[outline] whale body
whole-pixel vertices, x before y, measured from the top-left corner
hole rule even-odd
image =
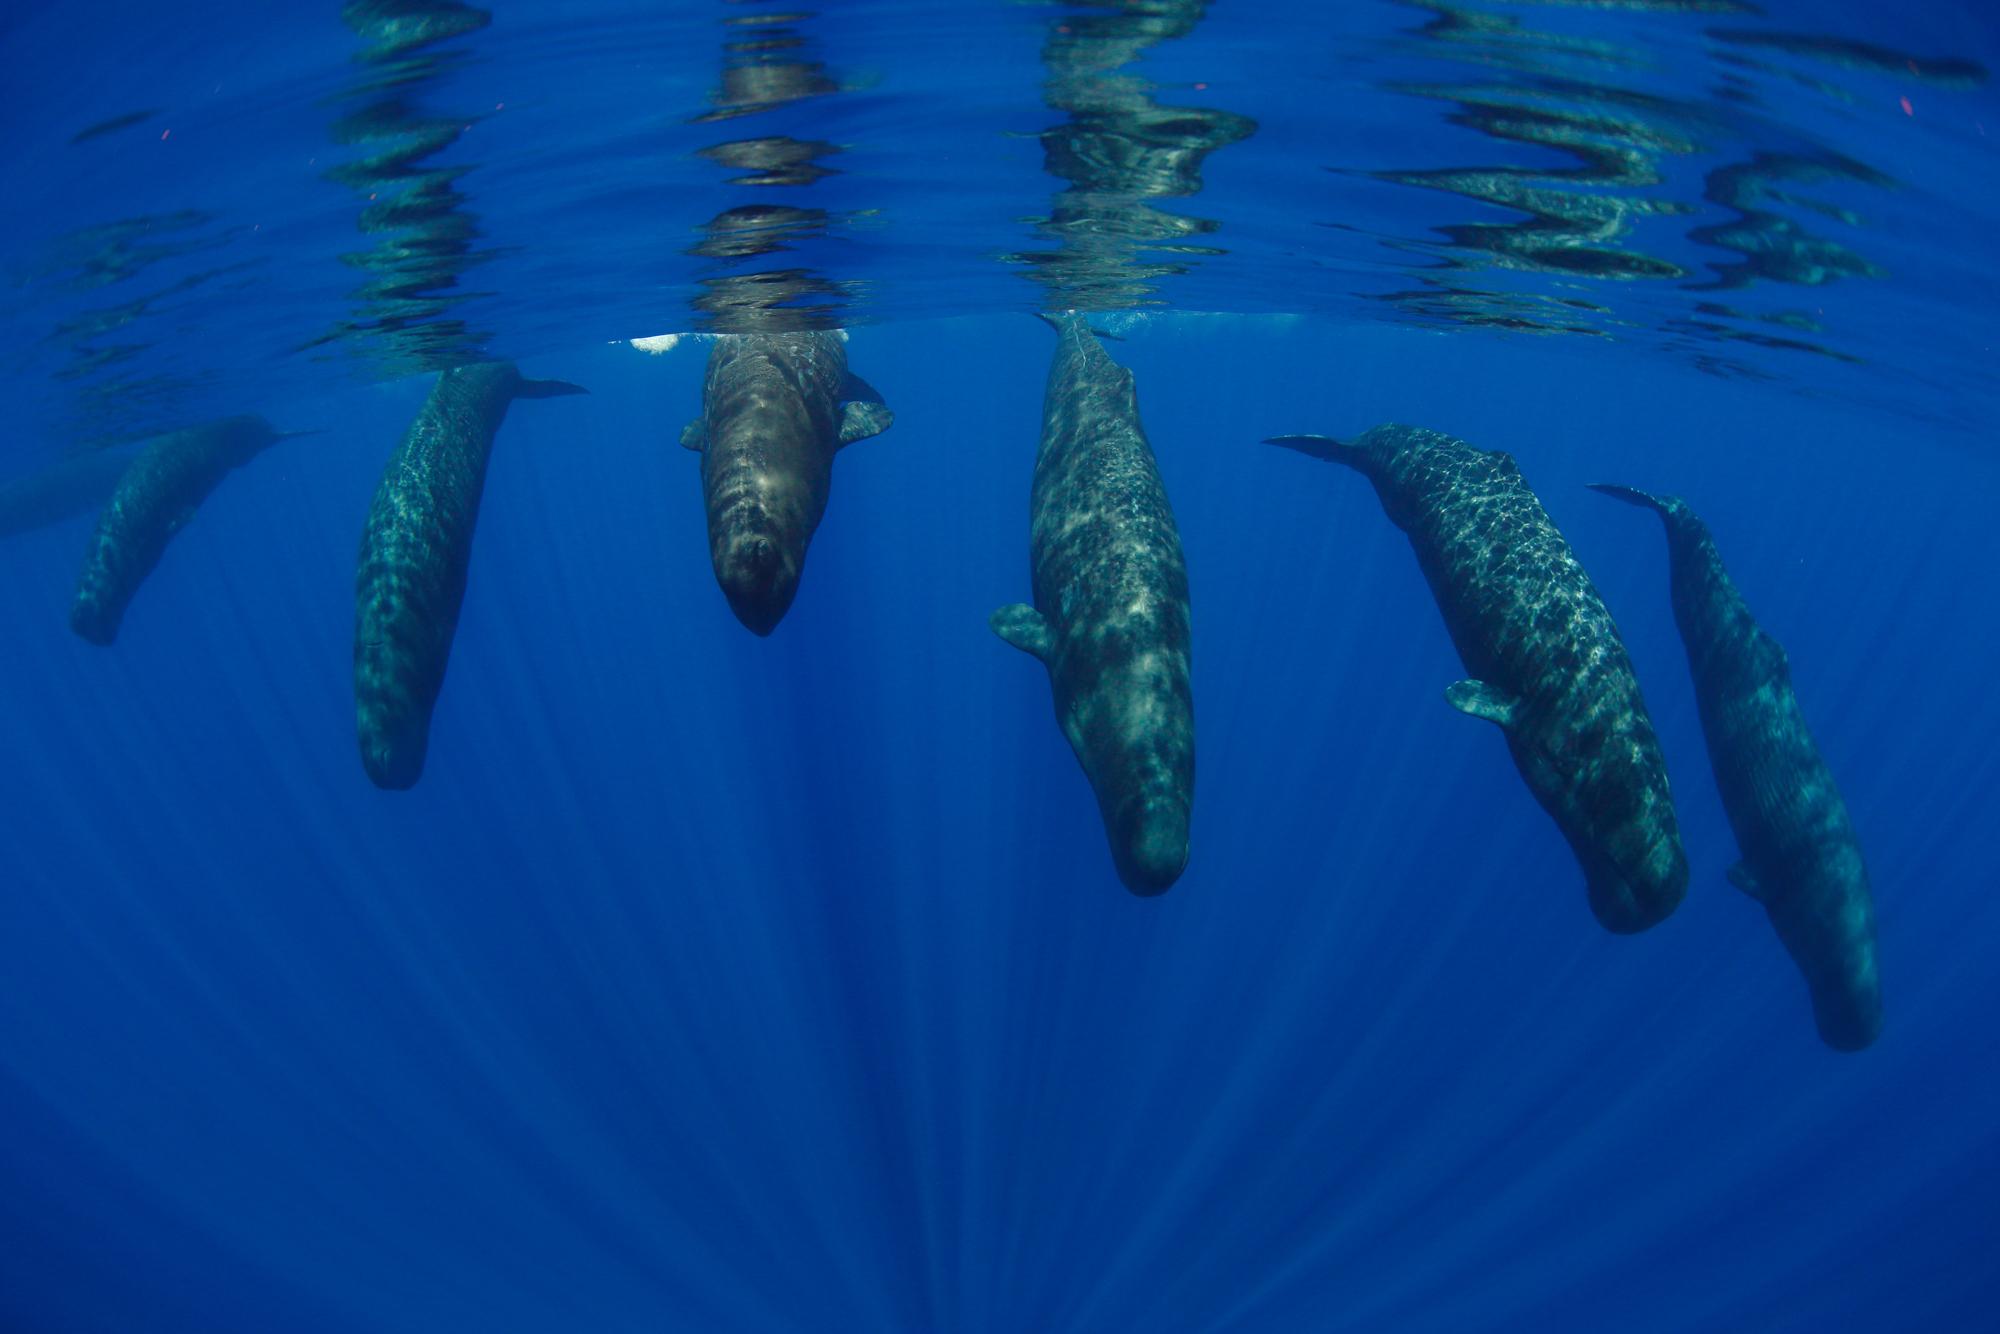
[[[430,719],[444,676],[466,587],[470,554],[492,443],[513,399],[584,393],[580,387],[556,380],[525,380],[512,363],[491,361],[444,371],[386,467],[371,504],[357,564],[354,662],[357,732],[364,769],[378,787],[406,790],[420,778],[426,755]]]
[[[1730,880],[1758,901],[1807,983],[1817,1029],[1827,1046],[1848,1052],[1870,1046],[1882,1028],[1882,1006],[1872,900],[1867,869],[1844,802],[1809,730],[1794,692],[1786,652],[1758,625],[1726,569],[1706,525],[1683,500],[1600,483],[1592,489],[1658,513],[1667,531],[1672,607],[1687,655],[1711,765],[1742,859],[1729,873]]]
[[[71,629],[87,641],[106,647],[114,642],[128,606],[177,533],[190,522],[200,505],[230,471],[241,466],[282,436],[262,417],[241,415],[158,437],[141,448],[121,471],[90,539],[70,614]]]
[[[1346,444],[1324,436],[1283,436],[1270,441],[1360,470],[1372,482],[1388,516],[1409,538],[1469,678],[1445,692],[1452,707],[1500,726],[1520,775],[1565,836],[1584,871],[1591,909],[1601,925],[1618,934],[1643,930],[1666,918],[1684,897],[1688,874],[1664,759],[1622,639],[1588,575],[1508,454],[1484,451],[1444,434],[1401,425],[1383,425]]]
[[[894,418],[873,388],[849,372],[843,338],[831,331],[717,335],[704,374],[703,414],[681,432],[682,446],[699,453],[713,572],[739,621],[759,636],[770,635],[795,598],[809,543],[827,507],[834,453],[844,446],[887,430]]]
[[[1129,889],[1144,896],[1164,892],[1181,875],[1187,861],[1195,759],[1190,667],[1191,629],[1186,568],[1172,512],[1141,423],[1132,374],[1111,360],[1081,316],[1054,321],[1059,340],[1046,385],[1043,426],[1031,490],[1031,571],[1034,605],[1014,604],[993,612],[989,624],[1004,641],[1040,659],[1048,670],[1058,722],[1095,792],[1118,874]]]

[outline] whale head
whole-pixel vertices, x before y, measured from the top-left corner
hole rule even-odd
[[[718,536],[712,550],[714,573],[735,615],[744,626],[759,636],[768,636],[787,612],[795,596],[800,578],[802,552],[794,552],[775,530],[761,523],[738,527]]]
[[[1189,848],[1189,810],[1187,802],[1171,793],[1148,794],[1123,804],[1123,808],[1106,820],[1115,867],[1123,883],[1136,895],[1150,897],[1164,892],[1176,882],[1187,864]]]

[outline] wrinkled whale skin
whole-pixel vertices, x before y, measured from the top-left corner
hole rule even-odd
[[[378,787],[406,790],[420,778],[426,757],[430,719],[442,685],[467,583],[471,546],[493,441],[513,399],[585,392],[563,382],[525,380],[513,364],[494,361],[445,370],[388,463],[370,506],[357,564],[354,662],[357,732],[364,769]]]
[[[1807,983],[1817,1030],[1827,1046],[1844,1052],[1869,1047],[1882,1029],[1882,1005],[1872,895],[1865,861],[1843,799],[1807,725],[1792,686],[1788,657],[1781,645],[1758,624],[1725,567],[1707,526],[1682,499],[1599,483],[1593,489],[1656,512],[1665,526],[1669,555],[1671,602],[1686,651],[1711,764],[1742,859],[1729,873],[1730,880],[1758,901]]]
[[[1375,428],[1349,444],[1318,436],[1286,436],[1272,441],[1357,469],[1370,479],[1388,516],[1408,537],[1470,680],[1457,682],[1445,694],[1452,707],[1500,725],[1519,773],[1561,830],[1584,870],[1591,909],[1604,928],[1621,934],[1644,930],[1669,916],[1685,895],[1688,871],[1662,753],[1619,631],[1586,572],[1509,455],[1481,450],[1442,433],[1394,424]]]
[[[1080,316],[1055,323],[1059,339],[1046,386],[1043,427],[1031,492],[1031,576],[1035,604],[1002,607],[990,619],[1001,638],[1041,659],[1048,669],[1058,722],[1094,789],[1119,877],[1137,895],[1161,894],[1178,879],[1187,862],[1195,764],[1193,703],[1190,682],[1191,623],[1187,573],[1173,514],[1140,420],[1132,374],[1113,361]]]

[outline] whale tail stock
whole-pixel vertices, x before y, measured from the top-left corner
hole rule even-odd
[[[1329,436],[1313,434],[1291,434],[1265,438],[1263,443],[1283,446],[1322,460],[1360,468],[1365,450]]]
[[[589,393],[587,389],[569,382],[552,379],[529,379],[523,378],[515,391],[515,396],[522,398],[546,398]]]

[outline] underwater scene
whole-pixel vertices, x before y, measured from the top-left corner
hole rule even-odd
[[[0,1330],[8,1334],[879,1331],[883,1334],[1806,1334],[2000,1329],[2000,689],[2000,268],[2000,10],[1985,0],[363,0],[15,3],[1,9],[0,609],[12,633],[0,670]]]

